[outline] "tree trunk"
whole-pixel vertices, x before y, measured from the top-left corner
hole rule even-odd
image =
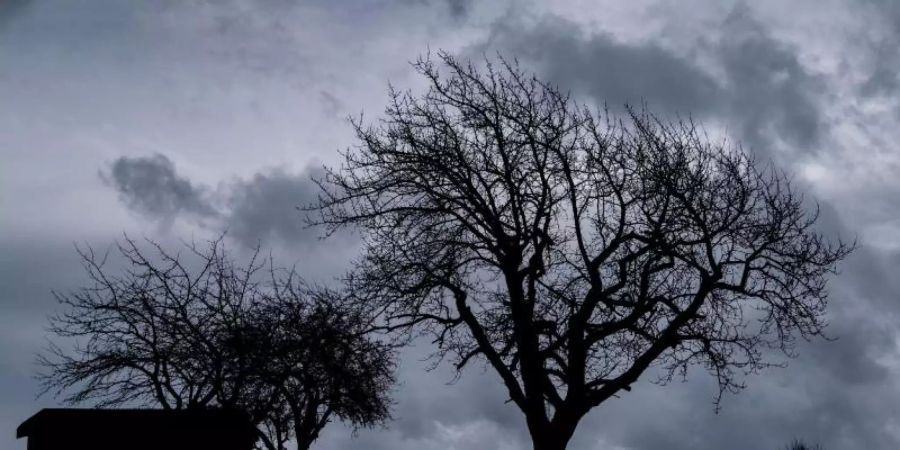
[[[313,425],[303,424],[301,423],[295,427],[295,439],[297,446],[297,450],[308,450],[319,436],[319,429]]]
[[[318,437],[318,433],[311,435],[309,434],[305,434],[301,436],[297,436],[296,439],[297,446],[297,450],[309,450],[313,443]]]
[[[533,450],[565,450],[577,426],[578,420],[574,419],[554,423],[542,426],[529,424],[529,430],[532,440],[533,446]]]
[[[537,432],[532,431],[531,434],[534,450],[565,450],[573,433],[563,433],[546,430],[547,431]]]
[[[575,433],[578,423],[587,411],[570,404],[562,406],[548,423],[547,419],[540,413],[531,415],[531,417],[525,416],[528,424],[528,431],[531,435],[531,445],[534,450],[566,450],[572,437]]]

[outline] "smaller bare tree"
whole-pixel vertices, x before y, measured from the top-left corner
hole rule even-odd
[[[221,407],[245,411],[257,427],[260,446],[269,450],[282,450],[293,438],[299,450],[309,448],[325,425],[337,417],[358,426],[370,426],[388,420],[394,356],[391,346],[368,338],[363,331],[370,325],[362,311],[342,303],[334,291],[307,286],[294,270],[281,270],[260,259],[257,251],[246,266],[237,266],[227,257],[221,237],[205,246],[187,245],[192,262],[151,242],[156,254],[151,257],[128,237],[117,249],[131,267],[122,275],[113,275],[105,268],[106,256],[78,249],[92,285],[67,294],[54,293],[65,310],[50,319],[50,330],[59,337],[74,339],[74,348],[67,350],[54,343],[39,359],[44,369],[40,377],[45,391],[63,396],[67,404],[92,403],[99,407],[122,405],[157,405],[166,409]]]

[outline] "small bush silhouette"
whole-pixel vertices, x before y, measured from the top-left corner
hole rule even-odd
[[[787,450],[824,450],[823,447],[817,444],[815,445],[810,445],[801,440],[794,440],[790,445],[784,449]]]

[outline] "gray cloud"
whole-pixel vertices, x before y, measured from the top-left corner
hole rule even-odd
[[[183,213],[197,216],[202,218],[216,216],[216,211],[208,199],[204,188],[193,185],[190,181],[177,173],[173,162],[161,153],[146,157],[121,157],[114,161],[108,173],[101,173],[104,179],[111,184],[119,194],[121,199],[130,209],[150,217],[169,222],[176,216]]]
[[[413,4],[420,4],[445,9],[450,15],[453,20],[464,20],[469,13],[473,5],[473,0],[402,0],[403,2]]]
[[[820,138],[822,117],[817,104],[823,83],[800,63],[793,49],[772,37],[766,27],[755,18],[748,7],[738,6],[727,15],[711,38],[701,36],[690,52],[680,52],[651,41],[638,43],[621,42],[608,33],[585,31],[581,25],[564,18],[547,15],[533,25],[525,25],[518,16],[506,17],[494,23],[488,38],[482,43],[468,48],[465,53],[470,57],[497,51],[518,58],[561,87],[604,103],[615,109],[625,103],[638,104],[645,101],[653,111],[720,121],[737,130],[739,138],[756,152],[767,155],[780,138],[787,141],[793,147],[804,151],[814,146]]]
[[[309,227],[302,209],[315,203],[320,190],[313,180],[324,174],[320,168],[308,168],[296,174],[280,169],[261,171],[246,180],[239,180],[223,183],[217,191],[195,183],[179,174],[173,162],[164,155],[157,154],[149,157],[121,157],[114,162],[108,172],[101,172],[101,176],[118,192],[120,199],[127,208],[149,218],[169,224],[178,217],[186,219],[198,226],[219,232],[226,231],[228,236],[247,248],[280,245],[308,247],[315,244],[322,235],[322,230]],[[349,235],[343,234],[340,239],[347,240]]]
[[[311,170],[264,169],[248,175],[247,163],[269,168],[288,160],[329,159],[330,153],[293,150],[299,141],[304,149],[341,147],[351,140],[346,125],[334,119],[360,110],[379,111],[385,99],[380,89],[388,77],[402,87],[408,81],[405,62],[430,45],[478,57],[501,50],[578,95],[617,104],[645,100],[653,110],[685,114],[729,128],[733,135],[764,156],[781,143],[815,160],[836,144],[821,117],[853,103],[871,99],[892,101],[900,86],[897,76],[900,8],[890,0],[821,5],[838,13],[860,13],[863,24],[837,52],[837,59],[861,60],[850,80],[810,70],[797,55],[818,43],[782,40],[792,29],[778,29],[764,17],[796,15],[798,7],[755,1],[709,19],[713,1],[695,0],[655,7],[646,23],[620,12],[624,3],[597,3],[596,8],[647,39],[631,41],[602,27],[593,30],[551,13],[535,23],[505,18],[482,30],[484,5],[468,0],[397,0],[333,3],[214,1],[168,2],[162,13],[156,4],[92,0],[62,3],[0,0],[0,52],[9,55],[0,75],[0,93],[13,101],[0,104],[1,204],[12,220],[0,221],[6,239],[0,243],[0,336],[0,415],[7,448],[25,448],[11,437],[15,425],[49,400],[34,401],[31,357],[43,341],[43,315],[54,307],[48,292],[83,282],[70,241],[88,238],[102,246],[124,228],[134,235],[159,233],[143,221],[129,222],[114,197],[94,188],[96,170],[111,152],[166,148],[170,157],[120,158],[125,174],[106,167],[104,176],[127,208],[155,221],[177,220],[189,231],[224,231],[243,246],[283,247],[292,260],[304,256],[302,270],[332,276],[353,254],[354,240],[317,242],[318,229],[305,229],[296,206],[307,203]],[[628,394],[596,409],[582,423],[571,446],[572,450],[779,449],[794,437],[820,442],[829,450],[848,448],[887,449],[898,447],[896,400],[900,395],[896,377],[900,253],[875,242],[858,249],[832,284],[831,333],[837,341],[802,343],[790,365],[747,378],[747,391],[727,398],[719,415],[711,407],[716,385],[700,371],[691,372],[688,383],[658,387],[644,379]],[[427,342],[404,355],[395,422],[387,429],[361,430],[356,440],[341,426],[330,426],[318,447],[324,450],[352,449],[530,448],[521,414],[505,400],[500,382],[491,371],[468,370],[457,384],[447,386],[449,367],[428,373],[416,360],[427,351]],[[875,181],[863,191],[841,191],[840,203],[823,202],[823,230],[853,237],[843,221],[885,223],[897,220],[895,195],[886,182]],[[878,113],[884,128],[842,123],[855,133],[877,137],[866,151],[893,155],[895,119]],[[82,204],[94,204],[106,223],[87,220],[53,230],[42,223],[68,223]],[[204,179],[226,179],[240,172],[243,178],[204,186],[173,162],[189,160],[204,168]],[[837,34],[816,3],[814,14],[825,25],[819,33]],[[699,20],[692,11],[667,15],[665,8],[704,8]],[[852,119],[873,124],[871,112],[859,110]],[[669,26],[678,21],[682,34],[668,35]],[[249,146],[269,150],[250,156]]]
[[[468,57],[477,57],[481,54],[492,56],[493,50],[518,58],[564,89],[570,89],[616,108],[626,102],[634,104],[646,100],[654,106],[670,112],[704,112],[712,108],[720,91],[712,77],[686,59],[671,53],[655,44],[635,45],[619,42],[611,35],[600,33],[586,33],[579,24],[557,16],[545,16],[534,26],[523,25],[516,16],[495,22],[486,41],[467,50]]]
[[[315,203],[320,189],[313,181],[313,177],[322,176],[321,169],[308,169],[298,174],[291,174],[278,169],[254,175],[250,180],[238,182],[231,187],[227,225],[229,235],[247,246],[252,246],[258,242],[273,242],[295,244],[309,244],[318,239],[321,231],[309,228],[305,220],[305,213],[301,209]]]
[[[822,119],[818,101],[824,87],[823,81],[809,72],[799,61],[794,49],[772,37],[765,25],[758,21],[746,7],[738,7],[730,14],[721,25],[723,29],[721,41],[712,47],[725,74],[725,80],[722,89],[724,104],[713,108],[712,114],[724,113],[738,123],[741,129],[741,137],[756,151],[766,152],[765,146],[771,145],[774,137],[785,139],[793,146],[805,150],[817,144],[821,135]]]

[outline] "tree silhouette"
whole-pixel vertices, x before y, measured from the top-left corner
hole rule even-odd
[[[333,291],[308,287],[293,270],[280,270],[258,258],[258,251],[243,268],[235,265],[228,258],[220,236],[206,247],[187,245],[189,259],[170,253],[152,242],[157,254],[149,256],[128,237],[117,249],[131,266],[124,275],[115,275],[104,269],[105,258],[88,249],[79,253],[93,285],[68,294],[55,294],[65,310],[51,319],[51,331],[60,337],[74,338],[76,345],[71,351],[54,344],[39,358],[44,368],[41,378],[46,392],[65,393],[67,403],[93,402],[97,407],[152,403],[166,409],[231,408],[246,412],[258,429],[259,445],[269,450],[283,450],[292,438],[299,449],[307,449],[327,423],[337,417],[360,427],[381,423],[389,417],[389,393],[393,378],[393,349],[389,346],[369,338],[362,332],[369,327],[369,318],[359,310],[342,303]]]
[[[823,450],[821,446],[817,444],[818,445],[807,445],[804,441],[800,440],[793,440],[784,450]]]
[[[696,363],[705,366],[718,380],[721,393],[739,388],[738,371],[750,372],[767,365],[761,349],[772,348],[790,353],[796,338],[821,335],[826,304],[825,278],[853,246],[829,242],[812,229],[818,213],[806,213],[802,199],[783,172],[757,163],[739,147],[711,141],[689,121],[666,122],[643,110],[630,109],[622,119],[578,105],[554,86],[536,79],[502,58],[480,69],[442,52],[438,62],[422,57],[413,65],[430,84],[422,97],[392,89],[385,118],[372,125],[353,120],[360,145],[344,152],[341,169],[329,169],[322,180],[318,220],[332,231],[345,226],[357,226],[366,234],[364,253],[346,279],[351,296],[377,310],[384,330],[416,330],[432,334],[441,357],[453,357],[458,370],[478,358],[499,374],[512,402],[523,412],[536,450],[565,449],[581,418],[593,408],[629,389],[650,366],[661,367],[662,383]]]

